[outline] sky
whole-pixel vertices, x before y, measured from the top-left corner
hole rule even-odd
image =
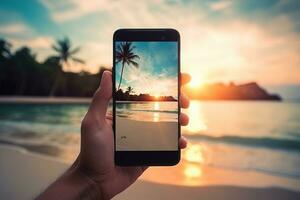
[[[119,28],[135,28],[166,27],[178,29],[181,36],[181,61],[182,71],[192,74],[192,85],[196,86],[208,82],[226,82],[233,81],[237,83],[243,83],[251,81],[255,81],[273,91],[278,91],[279,86],[284,91],[300,86],[300,0],[200,0],[154,0],[150,1],[142,0],[137,1],[127,0],[63,0],[0,0],[0,36],[11,42],[15,49],[25,45],[31,47],[41,61],[54,53],[51,46],[55,40],[68,36],[75,46],[81,46],[81,51],[78,56],[86,61],[85,66],[73,64],[72,71],[86,70],[93,73],[98,71],[99,66],[112,66],[112,36],[114,31]],[[300,94],[291,92],[300,98]]]
[[[122,79],[121,88],[125,92],[128,86],[132,87],[135,94],[139,94],[141,93],[148,94],[156,96],[172,96],[177,99],[178,67],[178,46],[177,42],[132,42],[133,50],[134,54],[138,55],[140,59],[134,59],[139,65],[137,68],[132,65],[125,65]],[[120,62],[116,64],[116,87],[119,86],[122,63]],[[121,42],[116,42],[116,46],[119,46]]]

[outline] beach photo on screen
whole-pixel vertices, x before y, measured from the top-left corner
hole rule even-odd
[[[116,150],[121,151],[159,151],[166,150],[173,151],[178,149],[178,51],[177,42],[129,42],[116,42],[115,62],[116,71],[115,75],[116,121]]]

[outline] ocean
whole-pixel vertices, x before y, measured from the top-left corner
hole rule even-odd
[[[128,118],[129,119],[141,121],[156,121],[154,122],[162,121],[166,121],[177,122],[178,120],[178,102],[116,102],[116,108],[117,116],[124,117]]]
[[[234,170],[257,171],[278,176],[284,176],[300,180],[300,102],[238,101],[191,101],[190,108],[182,111],[190,116],[190,124],[182,129],[182,134],[189,139],[189,148],[183,152],[182,159],[195,164],[211,166]],[[88,104],[8,104],[0,103],[0,143],[21,146],[28,150],[56,157],[59,159],[71,161],[75,158],[79,150],[80,138],[80,123],[88,108]],[[134,120],[157,121],[177,121],[177,102],[168,102],[128,103],[118,104],[118,115]]]

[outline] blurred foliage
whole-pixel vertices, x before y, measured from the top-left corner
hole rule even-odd
[[[42,62],[37,62],[36,55],[27,47],[22,47],[14,52],[12,52],[12,45],[4,39],[0,39],[0,95],[9,95],[42,96],[61,96],[84,97],[92,96],[99,84],[103,71],[108,69],[100,67],[99,72],[95,74],[91,74],[88,72],[83,71],[79,73],[67,72],[63,71],[62,68],[63,64],[70,65],[68,60],[71,60],[83,63],[84,61],[78,58],[72,56],[79,51],[79,48],[71,48],[71,42],[66,38],[63,40],[58,40],[56,45],[52,45],[57,54],[57,55],[48,57]]]

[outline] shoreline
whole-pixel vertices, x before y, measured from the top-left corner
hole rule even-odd
[[[226,186],[264,188],[271,188],[276,187],[298,192],[300,192],[300,179],[284,176],[279,176],[252,170],[236,170],[225,168],[210,166],[201,166],[201,164],[188,162],[183,158],[181,158],[181,162],[177,165],[168,167],[167,172],[165,167],[152,167],[143,174],[140,179],[144,181],[148,181],[153,183],[189,187],[216,186],[222,185]],[[34,151],[31,149],[27,149],[26,146],[15,144],[4,143],[0,140],[0,149],[11,149],[20,152],[24,155],[39,157],[43,159],[48,159],[54,162],[62,163],[65,165],[70,165],[73,160],[65,160],[64,158],[58,157],[39,151]],[[201,173],[199,177],[195,176],[187,177],[185,173],[189,170],[196,170],[197,166]],[[177,177],[173,175],[177,173]],[[1,177],[1,170],[0,175]]]
[[[32,199],[41,192],[52,182],[59,176],[69,167],[70,163],[65,163],[56,159],[29,152],[19,147],[14,147],[6,145],[0,145],[0,174],[1,178],[0,189],[1,197],[4,199]],[[198,199],[201,197],[209,200],[227,198],[233,198],[250,200],[254,198],[258,200],[263,199],[300,199],[300,192],[298,192],[278,187],[254,187],[223,185],[214,185],[188,186],[149,182],[142,177],[126,190],[115,197],[114,199],[146,199],[170,199],[177,200],[186,198],[187,196],[191,199]],[[148,169],[147,174],[152,173]],[[168,172],[170,170],[164,170],[164,172]],[[31,180],[29,185],[27,180]]]
[[[19,104],[17,103],[32,104],[77,104],[88,104],[91,102],[92,98],[90,97],[52,97],[34,96],[0,96],[0,103],[8,103],[12,104],[14,103]]]

